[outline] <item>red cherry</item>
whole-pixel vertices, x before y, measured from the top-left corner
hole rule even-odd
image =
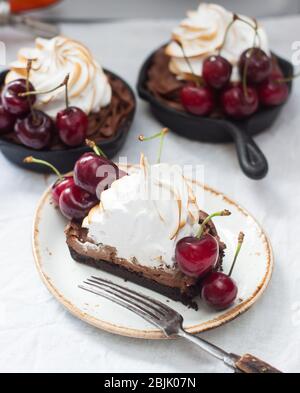
[[[186,275],[199,278],[202,277],[211,271],[215,266],[217,262],[219,255],[219,246],[217,240],[213,236],[206,234],[199,239],[196,237],[186,237],[180,240],[176,245],[175,258],[181,271]]]
[[[214,110],[215,106],[215,102],[213,93],[210,88],[206,87],[200,87],[192,85],[187,85],[182,88],[180,96],[182,104],[187,111],[195,115],[202,116],[206,116],[210,114]]]
[[[2,135],[10,132],[14,130],[15,118],[13,115],[5,110],[2,104],[0,104],[0,135]]]
[[[54,202],[58,207],[59,204],[59,199],[63,191],[67,188],[74,185],[74,180],[72,176],[66,176],[56,181],[52,188],[51,195],[52,193],[52,198]]]
[[[82,188],[92,194],[97,195],[99,199],[102,191],[106,189],[117,179],[119,179],[124,172],[121,173],[118,168],[113,162],[102,156],[100,156],[92,152],[90,152],[82,155],[78,160],[75,165],[74,170],[74,178],[76,185]]]
[[[56,119],[56,124],[60,138],[67,146],[73,147],[78,146],[83,144],[87,134],[88,124],[88,116],[80,108],[74,107],[68,107],[58,113]]]
[[[18,94],[27,92],[27,81],[24,79],[17,79],[5,85],[2,91],[1,96],[2,104],[5,110],[14,115],[20,117],[25,115],[29,112],[31,107],[34,103],[36,99],[34,95],[27,97],[21,96]],[[34,91],[33,85],[28,81],[28,88],[30,91]]]
[[[15,125],[15,132],[19,139],[24,145],[33,149],[41,149],[46,147],[49,143],[54,129],[54,125],[50,117],[44,113],[38,110],[33,110],[26,118],[22,119],[18,119]]]
[[[267,79],[258,87],[258,93],[259,99],[261,104],[268,107],[273,106],[277,106],[282,104],[287,101],[289,94],[289,89],[288,85],[284,82],[280,82],[281,76],[278,74],[272,74],[272,76]]]
[[[232,278],[225,274],[220,272],[213,272],[204,279],[202,284],[202,288],[201,295],[204,302],[213,308],[217,310],[222,310],[228,308],[233,303],[237,296],[238,290],[237,286],[235,282]]]
[[[247,88],[247,97],[241,84],[236,84],[238,85],[233,85],[224,90],[221,95],[221,105],[223,110],[226,115],[235,119],[242,119],[247,117],[253,114],[257,111],[259,104],[258,96],[256,91],[254,88],[250,87]]]
[[[59,207],[61,212],[66,218],[70,219],[83,219],[87,215],[91,208],[95,206],[99,201],[95,196],[91,194],[77,186],[78,185],[73,184],[65,189],[61,194],[59,200]]]
[[[211,87],[215,89],[220,89],[225,87],[229,82],[231,77],[232,71],[232,65],[228,61],[228,60],[218,54],[217,56],[211,56],[204,60],[203,67],[203,77],[206,83]]]
[[[258,48],[250,48],[243,52],[240,58],[239,65],[239,69],[242,80],[244,77],[244,72],[246,72],[246,77],[248,82],[256,84],[260,83],[266,79],[270,75],[272,68],[272,60],[262,49]]]

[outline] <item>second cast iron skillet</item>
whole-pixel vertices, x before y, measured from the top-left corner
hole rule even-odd
[[[218,119],[207,117],[201,117],[190,114],[186,112],[173,109],[152,95],[147,89],[146,84],[148,77],[148,70],[152,62],[155,51],[147,59],[141,68],[138,80],[137,89],[140,97],[148,102],[155,117],[165,126],[169,128],[176,133],[189,139],[205,142],[216,143],[221,143],[234,141],[236,148],[239,162],[242,170],[249,177],[257,180],[265,177],[268,171],[268,163],[263,153],[254,141],[253,136],[266,130],[274,123],[284,105],[274,107],[261,109],[256,113],[247,119],[242,121],[234,121],[224,118]],[[274,55],[285,77],[293,76],[293,67],[291,63],[279,57]],[[292,86],[292,82],[288,82],[290,93]]]

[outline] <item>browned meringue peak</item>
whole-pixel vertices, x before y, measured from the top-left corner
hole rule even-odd
[[[111,87],[107,78],[101,67],[93,57],[90,51],[82,44],[77,41],[62,36],[58,36],[49,40],[40,38],[36,39],[34,48],[22,48],[18,53],[17,60],[11,64],[11,69],[6,78],[6,83],[19,78],[26,76],[26,70],[28,59],[34,59],[32,69],[30,73],[30,80],[36,90],[47,91],[52,89],[59,85],[63,81],[67,74],[71,74],[68,85],[70,105],[78,106],[88,114],[98,112],[103,107],[107,106],[111,101],[112,92]],[[42,110],[52,117],[56,116],[57,112],[65,107],[64,87],[51,93],[37,96],[36,107]]]
[[[233,17],[233,13],[218,5],[209,3],[201,3],[196,11],[189,11],[186,18],[173,30],[172,39],[171,43],[166,48],[166,54],[171,57],[169,67],[171,72],[183,79],[187,79],[191,71],[184,57],[184,54],[190,61],[194,73],[198,75],[202,75],[202,67],[204,59],[209,56],[216,54],[223,43],[226,30]],[[236,21],[229,31],[225,44],[222,50],[222,54],[234,67],[232,79],[237,81],[239,78],[237,68],[238,61],[241,54],[245,49],[252,47],[255,41],[255,34],[254,30],[251,26],[255,27],[254,20],[245,16],[241,16],[249,25],[240,21]],[[268,41],[265,31],[259,25],[258,34],[261,48],[269,53]],[[178,40],[184,49],[184,53],[178,42]]]
[[[161,164],[149,165],[147,160],[142,154],[139,168],[134,170],[129,175],[115,181],[109,189],[102,192],[101,199],[104,209],[93,209],[83,223],[83,227],[88,229],[88,236],[96,243],[108,244],[118,250],[118,257],[131,261],[135,259],[142,265],[155,267],[161,265],[170,267],[174,266],[173,256],[176,243],[178,239],[192,234],[198,226],[199,218],[199,207],[197,203],[197,198],[188,182],[184,177],[182,169],[177,165]]]

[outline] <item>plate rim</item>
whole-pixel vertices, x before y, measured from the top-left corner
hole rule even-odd
[[[36,268],[43,283],[56,300],[61,304],[74,316],[90,325],[108,332],[131,338],[148,339],[169,339],[158,329],[150,329],[144,330],[124,327],[96,318],[81,310],[67,299],[60,292],[54,285],[51,280],[43,270],[42,265],[42,259],[39,246],[39,225],[41,212],[49,196],[52,186],[50,185],[43,194],[38,203],[34,215],[32,233],[32,249]],[[195,334],[200,333],[217,328],[235,319],[247,311],[258,301],[265,291],[271,279],[274,268],[274,253],[269,239],[265,231],[253,215],[239,204],[223,193],[205,184],[200,184],[203,189],[217,196],[221,196],[228,203],[234,206],[245,216],[251,218],[259,230],[267,253],[267,271],[256,289],[246,300],[232,308],[223,314],[212,320],[185,328],[190,333]]]

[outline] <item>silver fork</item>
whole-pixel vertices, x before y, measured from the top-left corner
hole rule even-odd
[[[112,282],[98,277],[93,276],[82,283],[79,288],[105,298],[133,312],[160,329],[164,333],[166,337],[181,337],[195,344],[207,353],[220,360],[227,366],[239,373],[281,373],[281,372],[263,361],[252,355],[248,354],[241,356],[229,353],[201,338],[191,334],[184,330],[183,325],[183,317],[173,309],[159,301],[127,288],[116,284]]]

